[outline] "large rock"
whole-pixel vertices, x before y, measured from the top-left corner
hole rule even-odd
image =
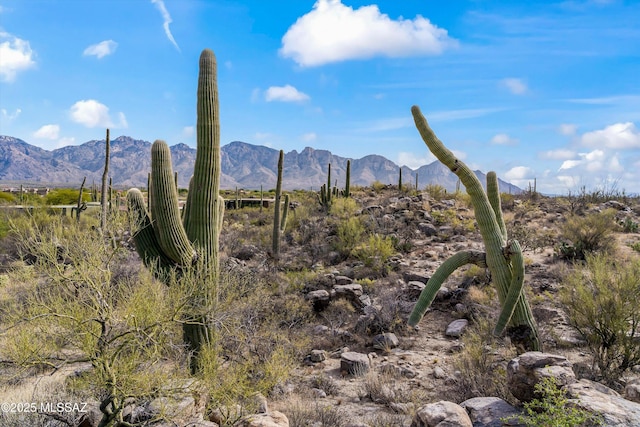
[[[603,420],[603,426],[610,427],[640,427],[640,404],[624,399],[615,391],[605,386],[586,379],[582,379],[565,387],[568,393],[570,398],[577,399],[576,405],[590,412],[601,415]]]
[[[341,372],[350,375],[356,376],[360,376],[366,374],[369,370],[370,366],[370,362],[369,357],[365,354],[354,352],[345,352],[341,354]]]
[[[495,397],[476,397],[463,402],[459,405],[466,410],[473,424],[473,427],[501,427],[505,425],[501,419],[509,420],[516,417],[522,413],[519,410],[502,399]]]
[[[535,386],[541,379],[549,377],[554,377],[557,381],[558,386],[564,386],[572,383],[576,381],[575,375],[572,369],[572,363],[562,356],[539,352],[527,352],[511,360],[507,366],[507,382],[510,392],[518,399],[524,402],[528,402],[536,398],[534,390]]]
[[[473,427],[472,422],[464,408],[459,405],[452,402],[443,401],[438,402],[426,405],[419,408],[411,424],[411,427]]]

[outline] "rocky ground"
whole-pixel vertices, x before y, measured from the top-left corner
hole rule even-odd
[[[508,230],[524,247],[526,269],[525,288],[538,325],[544,354],[524,354],[505,337],[492,337],[490,333],[500,308],[486,271],[475,267],[462,269],[447,280],[416,331],[407,327],[405,322],[422,288],[436,268],[454,252],[469,249],[483,250],[482,238],[475,227],[473,213],[465,196],[399,193],[396,189],[362,189],[356,193],[357,211],[343,213],[342,221],[358,216],[369,229],[393,238],[397,250],[389,256],[380,255],[380,264],[342,255],[336,249],[335,217],[341,213],[318,213],[317,206],[303,214],[302,208],[291,213],[278,266],[270,262],[267,245],[253,244],[229,232],[222,238],[224,252],[239,268],[283,274],[288,268],[308,271],[299,295],[315,308],[315,316],[304,330],[310,339],[309,351],[293,370],[290,379],[280,385],[260,404],[263,414],[236,424],[250,426],[334,426],[341,427],[426,426],[478,426],[517,425],[499,419],[519,410],[532,383],[523,391],[521,385],[529,379],[547,375],[538,369],[550,365],[571,391],[573,397],[581,397],[589,410],[606,414],[605,425],[640,425],[640,365],[619,380],[618,392],[592,382],[598,376],[583,338],[571,326],[557,295],[564,275],[573,266],[558,256],[562,224],[571,213],[584,214],[609,208],[615,209],[617,222],[640,222],[640,204],[635,200],[590,203],[581,200],[535,197],[506,197],[502,203]],[[640,241],[640,233],[616,231],[615,236],[619,258],[640,256],[629,246]],[[217,414],[204,413],[204,420],[192,425],[211,426],[228,422],[236,416],[233,408],[221,408]],[[228,212],[226,221],[243,221],[256,213]],[[188,414],[197,402],[187,399]],[[468,399],[492,396],[489,400]]]

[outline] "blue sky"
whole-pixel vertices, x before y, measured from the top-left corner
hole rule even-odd
[[[238,140],[288,151],[311,146],[353,159],[376,153],[413,168],[433,161],[413,125],[409,107],[418,104],[442,141],[475,169],[495,170],[500,177],[523,187],[536,177],[539,190],[557,194],[606,186],[640,194],[640,2],[593,0],[519,2],[514,1],[346,0],[215,1],[209,0],[0,0],[0,132],[48,149],[104,138],[104,129],[110,126],[112,137],[125,135],[150,141],[157,139],[194,146],[195,104],[198,56],[204,47],[217,53],[223,144]]]

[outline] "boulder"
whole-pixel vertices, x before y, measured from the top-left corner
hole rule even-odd
[[[411,427],[473,427],[472,422],[464,408],[452,402],[444,401],[437,402],[420,407],[411,423]]]
[[[497,397],[476,397],[463,402],[459,405],[466,410],[472,422],[474,427],[501,427],[505,424],[500,420],[505,419],[509,420],[514,417],[517,417],[521,412],[516,408],[505,401]]]
[[[287,417],[283,413],[276,411],[272,411],[268,413],[254,414],[245,416],[232,425],[235,427],[289,427],[289,422]]]
[[[582,379],[565,387],[568,393],[570,398],[575,399],[578,406],[592,413],[601,415],[603,422],[602,426],[611,427],[640,427],[640,404],[624,399],[616,392],[601,384],[586,379]]]
[[[368,355],[360,353],[348,351],[341,354],[341,366],[340,370],[344,373],[350,375],[356,376],[360,376],[365,374],[369,371],[370,365],[370,361]]]
[[[576,381],[575,375],[572,369],[572,364],[563,356],[539,352],[526,352],[511,360],[507,366],[507,384],[511,393],[518,399],[524,402],[528,402],[532,400],[536,397],[534,391],[535,386],[542,378],[551,377],[556,378],[558,385],[561,386],[567,385]]]

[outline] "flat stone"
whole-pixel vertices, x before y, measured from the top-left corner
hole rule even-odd
[[[445,335],[450,337],[459,338],[467,327],[468,325],[468,319],[457,319],[449,324],[446,328]]]
[[[395,348],[399,346],[399,340],[394,333],[385,333],[374,336],[373,341],[373,347],[380,350],[387,350]]]
[[[521,411],[516,408],[505,401],[497,397],[477,397],[465,401],[460,404],[467,412],[472,422],[474,427],[499,427],[512,424],[505,424],[500,420],[514,418],[521,414]]]

